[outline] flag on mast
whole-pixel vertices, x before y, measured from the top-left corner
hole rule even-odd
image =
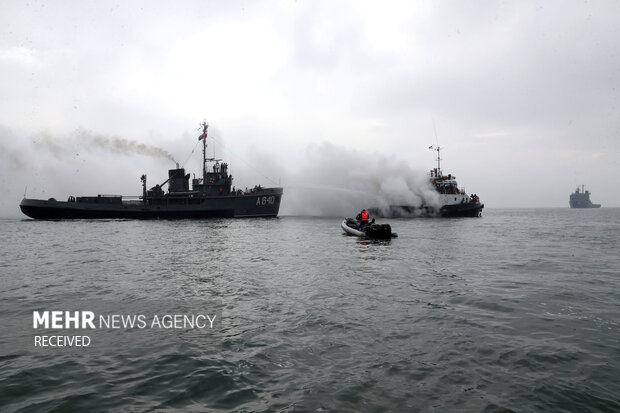
[[[205,122],[204,121],[202,125],[201,125],[203,128],[203,133],[198,137],[198,141],[205,140],[206,140],[207,136],[208,124]]]

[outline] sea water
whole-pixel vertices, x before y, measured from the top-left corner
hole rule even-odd
[[[192,351],[177,353],[158,344],[156,335],[149,350],[137,352],[120,346],[92,353],[86,348],[82,354],[0,354],[0,411],[446,411],[620,411],[620,209],[575,210],[565,209],[485,209],[481,218],[386,220],[400,236],[389,241],[370,241],[342,234],[339,218],[280,217],[273,219],[232,219],[161,221],[107,220],[48,221],[0,220],[0,300],[7,305],[98,300],[106,303],[215,300],[221,304],[220,323],[214,339],[203,341],[199,335],[188,339]]]

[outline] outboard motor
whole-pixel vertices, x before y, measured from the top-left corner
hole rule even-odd
[[[368,237],[385,239],[393,237],[392,236],[391,226],[388,224],[373,224],[367,225],[364,229],[364,231]]]

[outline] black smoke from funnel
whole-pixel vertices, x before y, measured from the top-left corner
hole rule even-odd
[[[119,193],[135,195],[139,189],[139,177],[144,171],[135,171],[135,162],[123,162],[119,164],[110,164],[110,157],[102,153],[133,155],[143,155],[151,159],[167,159],[174,162],[174,158],[169,152],[152,145],[148,145],[117,137],[111,137],[83,130],[63,135],[46,131],[32,134],[12,130],[0,124],[0,191],[4,195],[0,200],[0,217],[23,217],[17,206],[26,192],[27,197],[44,199],[51,197],[62,199],[68,195],[89,195],[100,193]],[[144,159],[137,163],[139,168],[144,167]],[[159,176],[155,173],[156,180],[165,178],[165,174]],[[135,182],[126,179],[135,175]]]
[[[76,130],[76,137],[82,142],[87,144],[87,146],[96,147],[116,153],[129,155],[136,154],[154,157],[159,157],[171,160],[173,162],[177,162],[169,152],[161,148],[129,140],[125,138],[114,137],[110,137],[100,134],[95,134],[92,132],[81,129]]]

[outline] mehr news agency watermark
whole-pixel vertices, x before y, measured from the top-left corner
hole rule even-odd
[[[32,329],[84,330],[107,329],[162,329],[166,330],[177,329],[185,330],[192,329],[213,329],[217,314],[165,314],[148,316],[144,314],[101,314],[97,315],[92,311],[72,311],[47,310],[43,311],[32,311]],[[89,347],[92,341],[90,335],[34,335],[34,347]]]
[[[88,353],[115,354],[139,353],[153,349],[176,354],[201,352],[221,345],[222,309],[221,300],[181,301],[164,300],[154,301],[137,299],[129,301],[61,300],[50,301],[10,300],[0,302],[0,323],[3,333],[0,337],[0,355],[18,354],[84,354]]]

